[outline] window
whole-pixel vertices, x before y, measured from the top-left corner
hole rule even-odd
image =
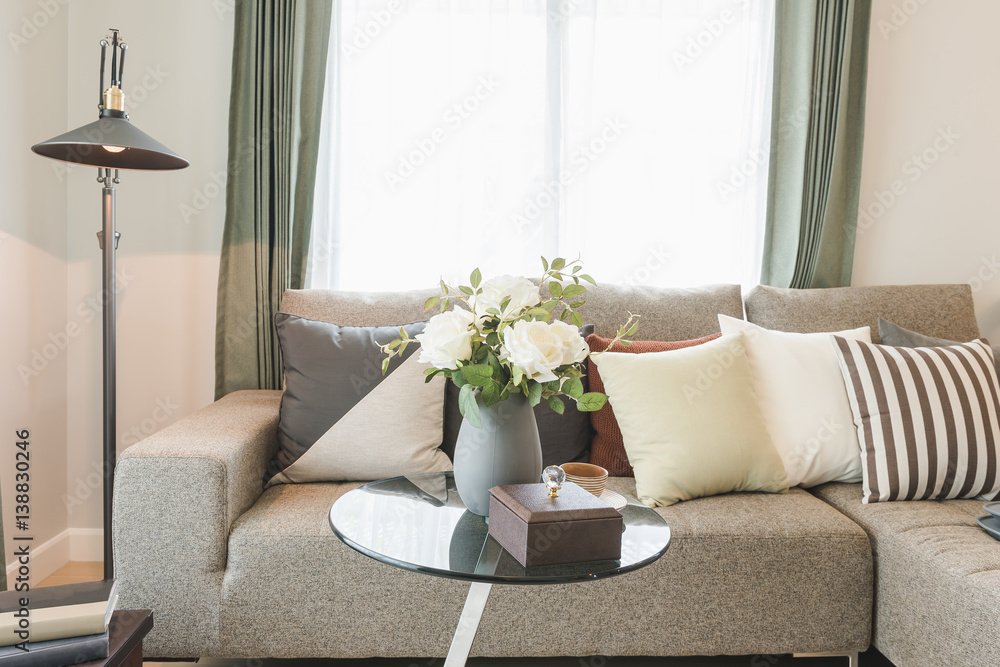
[[[308,281],[308,286],[360,290],[388,290],[434,286],[440,277],[462,281],[476,265],[486,274],[538,274],[539,255],[581,257],[598,282],[682,286],[719,282],[756,283],[762,236],[769,142],[773,0],[665,0],[661,2],[613,0],[526,1],[522,2],[336,2],[330,50]]]

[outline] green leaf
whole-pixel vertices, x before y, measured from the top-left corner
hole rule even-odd
[[[475,394],[475,389],[470,383],[462,387],[459,396],[459,402],[460,412],[471,425],[476,428],[481,428],[481,420],[478,405]]]
[[[392,357],[386,357],[382,362],[382,372],[383,376],[387,373],[388,365],[389,367],[390,359]]]
[[[446,283],[441,279],[439,285],[441,290],[443,294],[447,295],[449,293],[449,289]]]
[[[570,304],[570,308],[576,309],[580,308],[584,306],[586,302],[584,301],[578,301]]]
[[[548,404],[551,409],[558,414],[564,414],[565,406],[562,400],[557,396],[550,396],[548,399]]]
[[[571,298],[577,296],[586,292],[586,287],[581,285],[573,284],[565,287],[562,292],[566,298]]]
[[[398,347],[402,342],[400,339],[395,339],[388,344],[387,347],[388,350],[392,350]]]
[[[577,407],[579,411],[588,412],[593,412],[601,409],[607,403],[607,396],[599,392],[589,392],[582,395],[577,401]]]
[[[533,381],[529,381],[528,384],[528,389],[527,398],[530,405],[535,406],[540,402],[543,390],[543,385]]]
[[[549,313],[553,312],[556,307],[561,303],[556,300],[550,299],[540,304],[540,307],[548,311]]]
[[[477,364],[464,366],[461,370],[462,374],[469,384],[481,387],[491,382],[494,370],[488,365]]]
[[[493,347],[498,347],[502,344],[498,332],[490,332],[486,337],[485,341],[488,346]]]
[[[634,323],[625,334],[625,336],[630,336],[628,337],[634,336],[637,330],[638,324],[638,322]]]
[[[440,301],[440,297],[435,296],[429,298],[425,301],[424,310],[429,310],[437,306]]]
[[[460,388],[468,384],[468,383],[464,376],[460,371],[458,372],[453,371],[450,376],[455,385]]]
[[[574,274],[578,273],[582,268],[582,265],[577,265],[573,267],[572,272]]]
[[[473,288],[478,288],[481,282],[482,278],[481,271],[477,268],[473,270],[470,276],[470,283]]]
[[[497,356],[491,351],[487,354],[487,361],[493,372],[492,376],[495,380],[503,378],[503,368]]]
[[[512,376],[512,383],[516,386],[520,385],[524,374],[522,369],[517,366],[511,366]]]
[[[543,267],[543,272],[547,272],[549,268],[549,266],[548,262],[544,256],[543,257],[542,255],[541,260]]]
[[[598,284],[596,282],[590,275],[586,274],[580,274],[579,277],[580,278],[590,283],[595,286]]]
[[[499,309],[501,313],[507,309],[511,300],[511,296],[505,296],[499,304]]]
[[[557,298],[557,299],[563,296],[563,289],[560,283],[553,281],[551,281],[548,286],[548,288],[553,297]]]
[[[582,381],[577,378],[570,378],[563,383],[561,390],[572,398],[579,400],[584,393]]]
[[[525,313],[530,316],[541,320],[542,321],[547,321],[551,315],[549,311],[544,308],[532,308]]]
[[[475,294],[474,290],[470,287],[463,285],[459,287],[459,290],[463,293],[471,296]]]
[[[557,258],[551,261],[551,268],[556,271],[560,270],[564,268],[566,263],[564,258]]]
[[[578,327],[583,327],[583,320],[582,315],[578,312],[574,311],[571,315],[571,320],[574,325]]]
[[[482,392],[484,404],[490,406],[494,405],[500,401],[500,390],[499,385],[495,382],[489,382],[485,387],[484,385]]]

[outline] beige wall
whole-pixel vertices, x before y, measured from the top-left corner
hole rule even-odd
[[[1000,86],[996,86],[996,74],[1000,69],[1000,46],[995,33],[1000,21],[1000,3],[993,0],[874,0],[873,7],[859,227],[855,256],[854,284],[965,282],[972,283],[982,334],[1000,343],[1000,168]]]
[[[4,91],[24,91],[35,107],[7,104],[0,136],[5,158],[0,186],[0,276],[6,296],[0,339],[3,434],[25,427],[32,428],[37,495],[33,497],[36,542],[48,542],[50,555],[36,575],[69,559],[101,559],[101,386],[100,253],[95,235],[101,224],[100,188],[94,170],[45,160],[30,153],[30,145],[95,119],[100,40],[110,25],[119,28],[129,45],[123,85],[133,123],[189,160],[192,166],[180,172],[123,172],[117,195],[118,229],[122,235],[117,257],[121,290],[118,297],[118,451],[208,403],[213,399],[215,294],[223,218],[233,14],[230,0],[174,0],[170,2],[132,2],[125,0],[20,0],[0,2],[5,54],[0,69]],[[23,385],[16,369],[69,325],[74,333],[38,376]],[[10,543],[13,439],[4,435],[0,452],[9,563]],[[14,52],[8,37],[25,29],[32,36]],[[45,25],[35,31],[23,27],[24,19]]]
[[[35,1],[19,0],[0,3],[0,25],[3,29],[0,89],[7,91],[0,131],[0,211],[0,284],[3,292],[0,337],[0,483],[3,494],[3,513],[8,562],[12,561],[14,533],[32,536],[33,573],[65,557],[66,547],[56,538],[67,530],[67,518],[60,499],[65,486],[67,345],[71,344],[65,331],[67,187],[50,181],[48,161],[31,154],[29,146],[64,130],[66,123],[68,10],[54,2],[46,14]],[[14,524],[15,431],[30,430],[30,530],[18,531]]]

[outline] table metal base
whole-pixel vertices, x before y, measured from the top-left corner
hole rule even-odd
[[[491,591],[493,584],[476,582],[471,584],[469,592],[451,645],[445,663],[445,667],[463,667],[466,663],[474,640],[476,636],[482,615]]]
[[[456,631],[445,662],[445,667],[463,667],[466,663],[473,643],[477,633],[482,615],[491,591],[493,583],[473,582],[470,587]],[[474,572],[480,575],[491,575],[495,573],[503,549],[492,539],[487,539],[482,548]]]

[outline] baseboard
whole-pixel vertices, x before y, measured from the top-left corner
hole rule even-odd
[[[15,549],[24,544],[29,545],[29,565],[30,570],[29,585],[36,585],[62,567],[70,560],[70,530],[67,529],[42,544],[38,545],[33,542],[14,542]],[[6,567],[8,588],[13,589],[20,565],[15,558],[16,554],[7,554],[9,558],[14,558],[14,562]]]
[[[29,542],[30,548],[30,585],[36,585],[71,561],[82,561],[99,562],[103,561],[103,530],[99,528],[71,528],[63,531],[51,539],[39,545]],[[19,565],[16,561],[6,567],[8,586],[12,589],[16,578]],[[15,548],[20,545],[15,542]],[[14,553],[7,556],[13,557]]]

